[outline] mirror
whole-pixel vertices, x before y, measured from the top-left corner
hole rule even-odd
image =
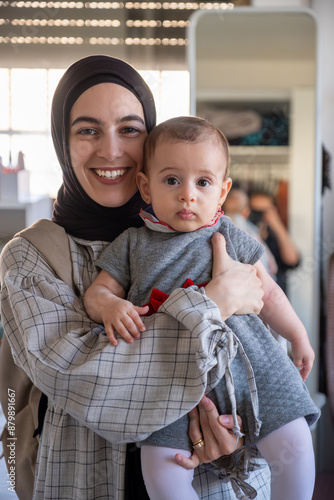
[[[232,10],[222,11],[197,12],[190,17],[188,57],[190,76],[190,112],[206,118],[213,122],[228,136],[231,146],[231,178],[249,186],[280,193],[289,232],[301,255],[301,265],[289,274],[288,295],[293,306],[308,330],[313,347],[318,355],[318,345],[320,232],[321,168],[320,162],[321,150],[317,136],[318,128],[317,23],[312,11],[307,9],[264,9],[241,7]],[[317,392],[317,369],[315,365],[308,384],[312,395]],[[255,123],[260,119],[260,133],[255,133]]]

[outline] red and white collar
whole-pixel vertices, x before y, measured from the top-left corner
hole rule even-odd
[[[166,223],[159,221],[156,217],[149,213],[141,210],[139,215],[142,219],[147,227],[152,230],[165,233],[174,233],[178,232]],[[218,210],[217,212],[209,224],[198,228],[198,230],[206,227],[211,227],[215,225],[224,213],[222,210]]]

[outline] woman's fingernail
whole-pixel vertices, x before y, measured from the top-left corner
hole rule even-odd
[[[203,406],[204,406],[208,405],[210,400],[204,395],[202,398],[201,402]]]
[[[219,422],[224,425],[229,424],[229,417],[224,415],[220,415],[218,418]]]

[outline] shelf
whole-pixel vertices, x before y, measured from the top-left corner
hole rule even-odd
[[[288,89],[271,89],[261,88],[251,89],[247,88],[243,89],[213,88],[202,88],[197,91],[196,97],[197,105],[202,102],[210,102],[218,101],[224,103],[234,102],[232,103],[241,102],[249,103],[258,102],[288,102],[291,97],[291,91]]]
[[[29,198],[21,202],[12,201],[0,202],[0,240],[8,241],[15,233],[29,226],[40,218],[50,219],[52,214],[52,199],[47,196],[29,196]]]
[[[21,210],[26,208],[31,205],[36,204],[44,200],[49,200],[49,196],[45,195],[31,195],[30,193],[30,195],[19,200],[20,201],[14,200],[6,200],[4,201],[0,199],[0,210]]]
[[[285,164],[289,163],[290,148],[287,146],[231,146],[230,149],[231,163],[240,163],[255,164],[259,163],[274,164]]]

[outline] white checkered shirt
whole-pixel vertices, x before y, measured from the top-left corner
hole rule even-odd
[[[15,361],[48,397],[49,403],[40,444],[34,495],[34,500],[120,500],[124,498],[125,443],[143,439],[150,433],[184,415],[198,403],[205,391],[206,383],[206,371],[214,364],[213,348],[221,334],[221,321],[217,307],[203,294],[190,290],[182,296],[181,310],[191,309],[197,311],[192,317],[195,333],[179,326],[165,314],[158,330],[148,329],[149,317],[146,321],[147,332],[131,345],[121,341],[116,348],[110,345],[102,326],[95,323],[86,315],[83,305],[83,295],[97,273],[93,264],[105,244],[71,239],[74,281],[78,290],[77,294],[54,275],[51,269],[36,249],[24,238],[16,238],[9,243],[2,254],[1,267],[1,312],[3,324],[10,343]],[[200,498],[214,500],[238,498],[229,483],[224,483],[210,470],[210,466],[201,466],[195,472],[194,485]],[[254,470],[247,481],[258,491],[257,500],[270,499],[269,471],[260,458],[254,458],[264,467]],[[173,301],[175,296],[173,292],[168,300]]]

